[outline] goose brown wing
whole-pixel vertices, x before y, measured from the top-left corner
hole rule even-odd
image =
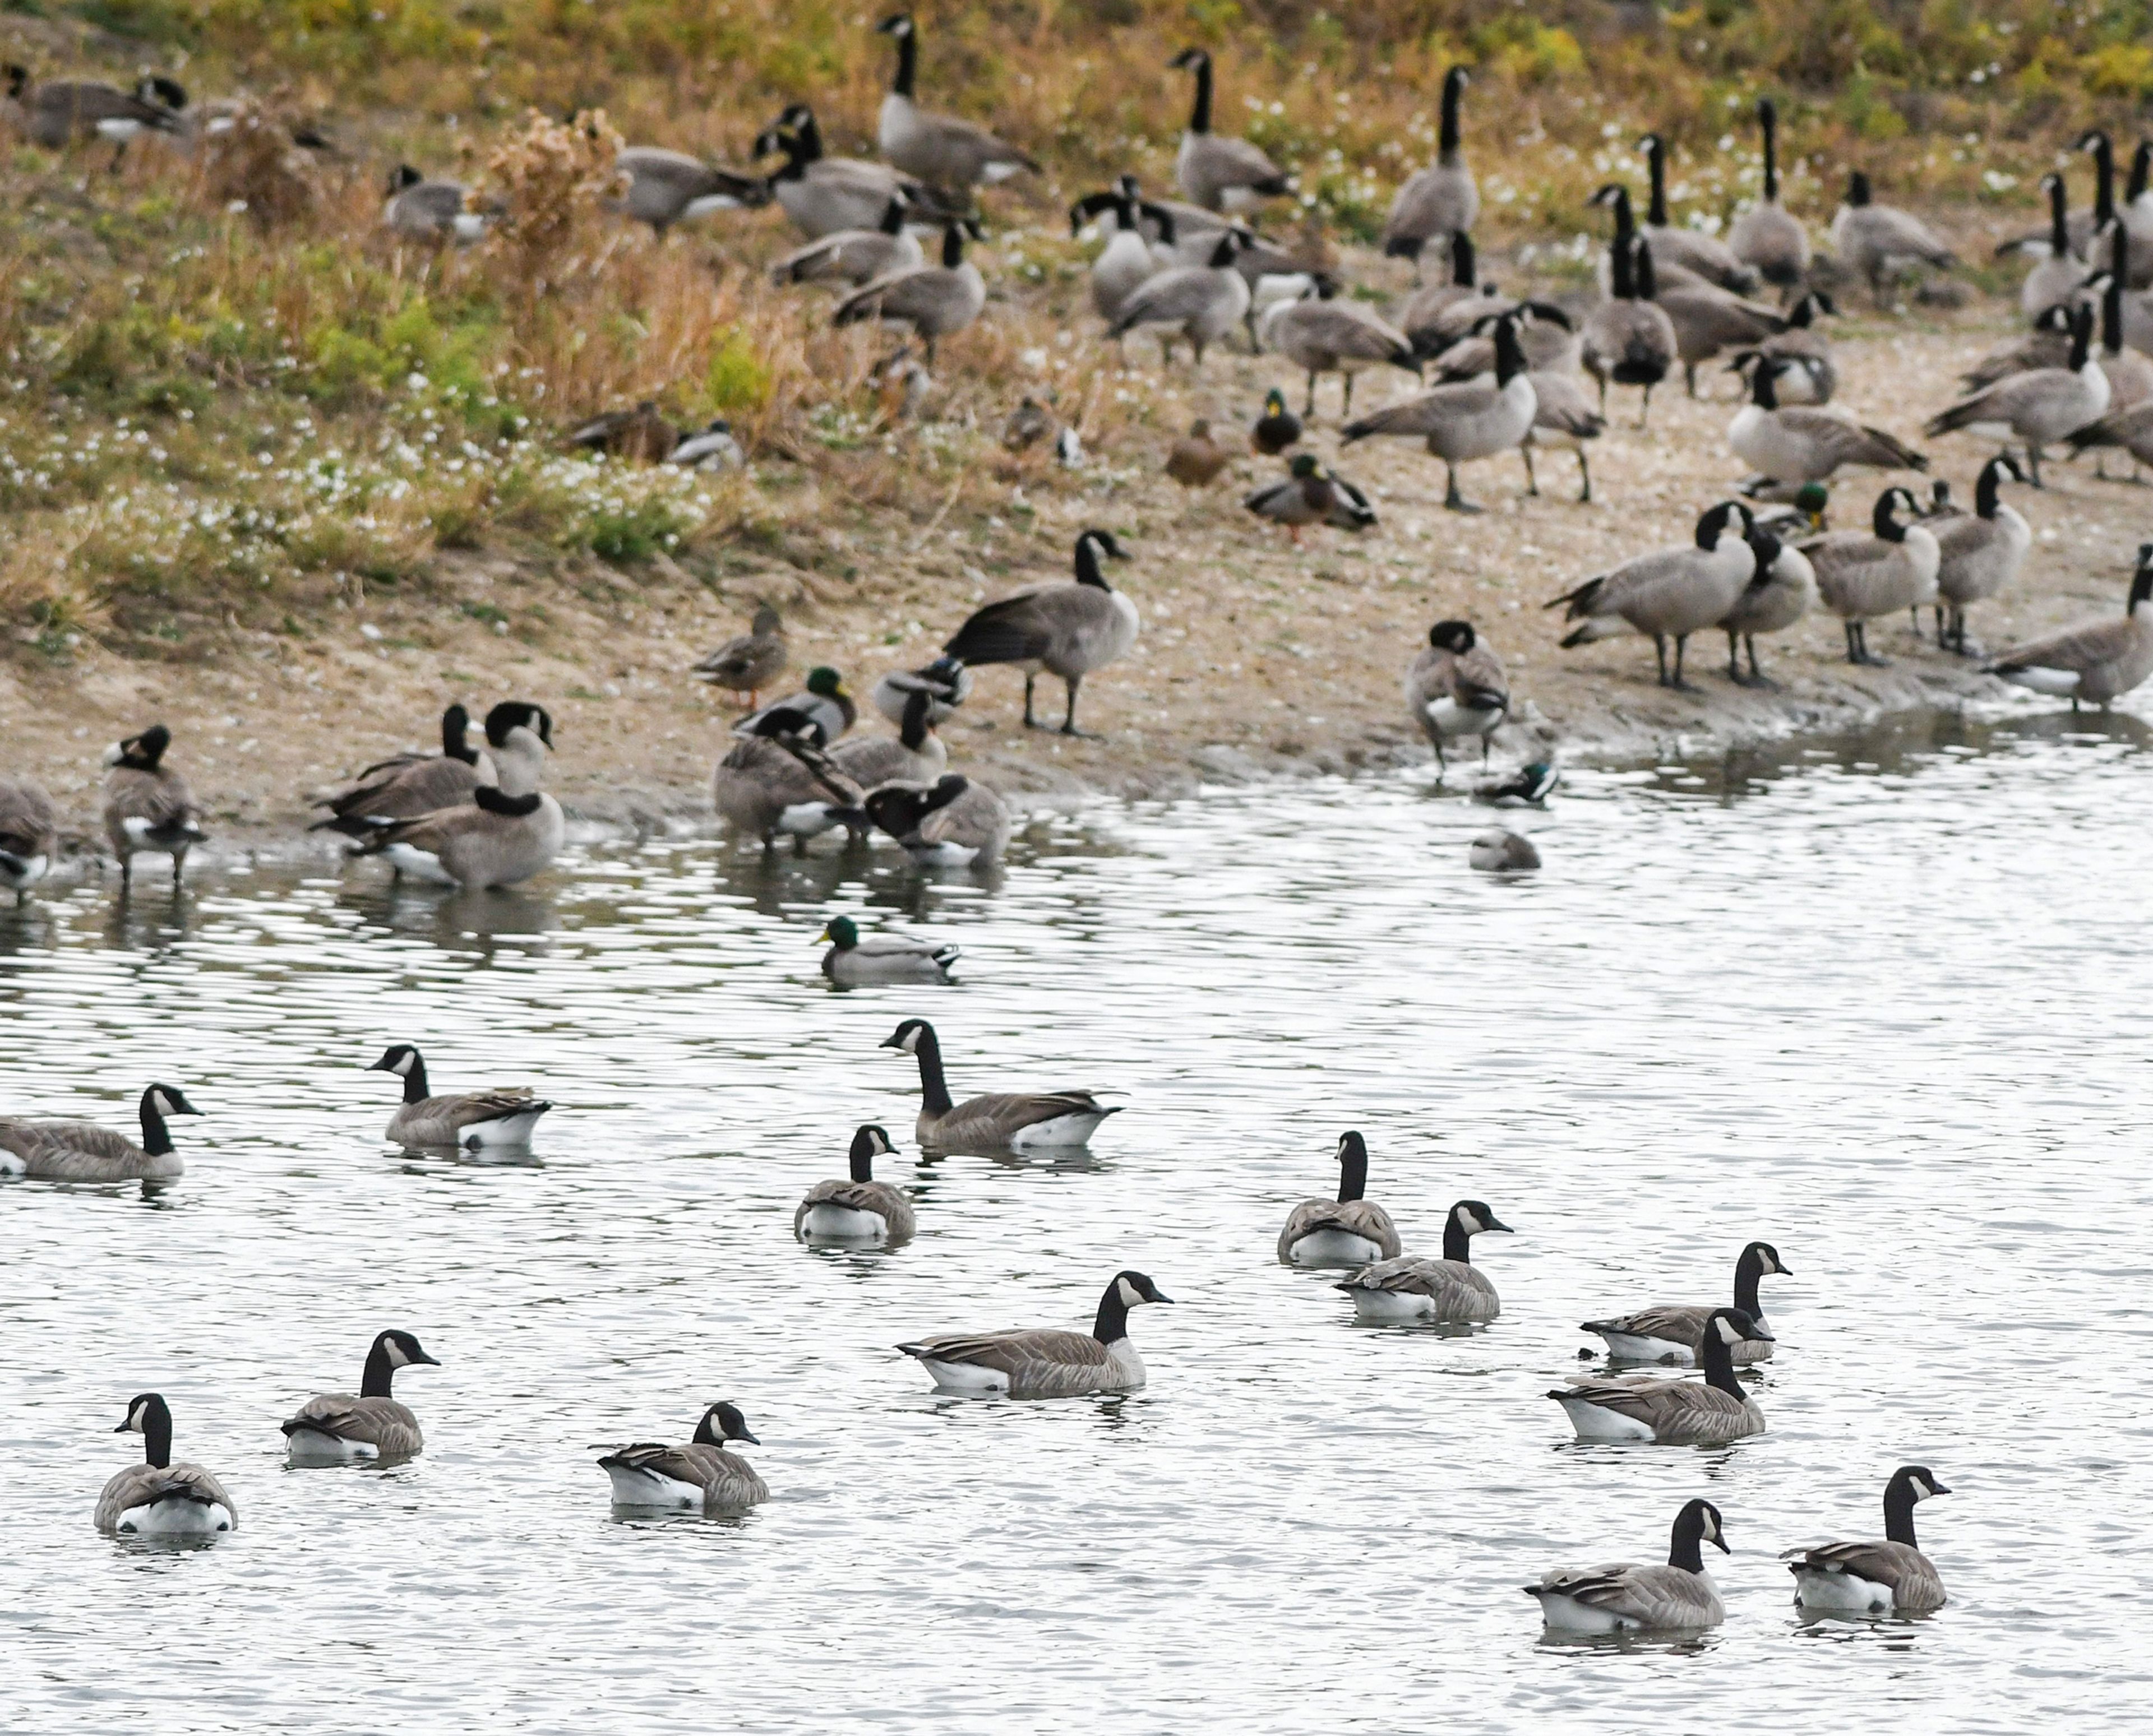
[[[1340,1201],[1318,1198],[1304,1201],[1293,1210],[1278,1242],[1280,1258],[1287,1257],[1293,1243],[1320,1230],[1335,1229],[1374,1242],[1384,1259],[1396,1258],[1400,1245],[1399,1235],[1386,1209],[1369,1200]]]
[[[944,647],[944,652],[970,665],[1029,661],[1043,656],[1052,642],[1051,624],[1041,616],[1035,594],[1021,593],[986,605],[970,617]]]
[[[1834,464],[1887,469],[1901,468],[1927,471],[1929,460],[1887,432],[1855,423],[1827,409],[1803,406],[1782,407],[1774,413],[1786,430],[1832,457]]]
[[[2115,661],[2133,645],[2135,630],[2129,617],[2115,617],[2067,629],[2014,648],[1998,657],[1989,667],[2002,674],[2035,667],[2081,672]]]
[[[901,1347],[909,1353],[930,1360],[966,1364],[994,1369],[1009,1374],[1014,1384],[1021,1373],[1036,1379],[1051,1369],[1065,1369],[1087,1374],[1104,1371],[1114,1366],[1106,1346],[1087,1333],[1055,1329],[1039,1329],[971,1335],[947,1335]]]
[[[310,1398],[280,1429],[288,1438],[306,1432],[351,1442],[370,1443],[384,1454],[416,1452],[421,1445],[421,1433],[415,1414],[399,1400],[387,1397],[355,1398],[347,1393],[329,1393]]]
[[[1719,1601],[1702,1575],[1667,1565],[1615,1564],[1596,1568],[1552,1572],[1544,1576],[1537,1589],[1565,1596],[1584,1606],[1623,1617],[1649,1627],[1677,1627],[1711,1615]]]
[[[1698,1345],[1711,1309],[1703,1306],[1662,1305],[1647,1307],[1625,1316],[1586,1322],[1587,1331],[1607,1331],[1690,1346],[1693,1350]]]
[[[1932,1607],[1945,1601],[1940,1575],[1925,1554],[1912,1546],[1888,1541],[1845,1541],[1784,1551],[1781,1559],[1820,1571],[1841,1572],[1891,1588],[1901,1607]]]
[[[21,1156],[32,1174],[53,1180],[109,1176],[115,1166],[138,1165],[146,1161],[146,1155],[133,1140],[122,1134],[94,1124],[76,1121],[0,1121],[0,1146]]]
[[[1699,1419],[1738,1417],[1746,1410],[1745,1401],[1702,1381],[1663,1380],[1641,1377],[1611,1379],[1575,1378],[1557,1396],[1579,1398],[1664,1430],[1672,1420],[1685,1417]]]

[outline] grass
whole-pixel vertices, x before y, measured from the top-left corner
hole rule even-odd
[[[1675,140],[1677,206],[1710,228],[1756,186],[1748,104],[1765,89],[1783,101],[1792,203],[1821,219],[1846,165],[1868,166],[1897,197],[2031,206],[2031,181],[2084,123],[2133,135],[2153,94],[2152,3],[1703,0],[1625,31],[1619,7],[1469,3],[963,0],[924,14],[924,94],[993,120],[1049,165],[1046,185],[993,195],[990,317],[947,347],[930,416],[893,423],[869,379],[886,338],[828,327],[826,297],[769,286],[756,263],[787,242],[776,213],[724,219],[659,246],[600,207],[618,140],[662,142],[735,163],[778,106],[811,95],[837,150],[862,150],[889,58],[868,13],[809,0],[634,0],[517,6],[472,0],[107,0],[0,18],[8,55],[48,73],[173,67],[200,96],[255,93],[238,128],[191,154],[143,147],[109,175],[100,150],[59,158],[18,143],[0,157],[0,358],[1,616],[13,654],[63,659],[87,639],[150,650],[239,627],[298,634],[357,586],[425,596],[445,553],[505,553],[535,579],[602,564],[628,576],[660,557],[704,573],[831,511],[904,527],[1012,513],[999,421],[1022,392],[1051,398],[1102,459],[1080,476],[1026,467],[1024,487],[1113,491],[1116,437],[1151,412],[1067,317],[1083,307],[1082,257],[1061,214],[1070,197],[1125,166],[1166,185],[1186,91],[1163,63],[1192,39],[1219,50],[1223,114],[1299,171],[1302,208],[1342,238],[1371,237],[1397,182],[1433,152],[1433,92],[1453,60],[1474,68],[1468,135],[1496,236],[1534,243],[1540,270],[1583,269],[1584,195],[1611,174],[1639,175],[1630,146],[1648,124]],[[690,475],[570,455],[558,438],[577,419],[649,398],[685,427],[728,415],[754,458],[746,475]],[[399,160],[463,175],[510,212],[496,236],[462,254],[400,247],[379,227],[380,178]],[[284,122],[324,115],[342,150],[328,160],[288,148]]]

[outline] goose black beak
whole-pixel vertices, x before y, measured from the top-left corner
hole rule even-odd
[[[761,1444],[758,1438],[751,1432],[744,1429],[731,1439],[758,1445]]]
[[[885,1048],[898,1048],[901,1046],[898,1039],[893,1036],[882,1041],[877,1047]]]
[[[130,1433],[129,1423],[124,1422],[116,1426],[110,1431],[115,1433]]]
[[[1716,1532],[1710,1540],[1723,1553],[1731,1554],[1731,1549],[1722,1535]]]
[[[421,1349],[410,1360],[410,1366],[440,1366],[440,1361]]]
[[[1948,1495],[1953,1492],[1951,1489],[1940,1484],[1932,1484],[1932,1493],[1935,1495]]]
[[[1151,1300],[1156,1302],[1174,1305],[1173,1299],[1154,1289]]]
[[[1776,1343],[1775,1335],[1762,1322],[1753,1320],[1751,1330],[1748,1335],[1753,1342]]]
[[[1515,1233],[1511,1227],[1490,1218],[1484,1223],[1483,1227],[1485,1231],[1504,1233]]]

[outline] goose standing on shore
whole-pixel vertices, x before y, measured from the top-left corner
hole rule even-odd
[[[1094,311],[1110,324],[1117,318],[1130,295],[1144,282],[1167,267],[1145,230],[1148,221],[1158,233],[1158,249],[1172,249],[1178,232],[1174,217],[1166,207],[1142,199],[1137,177],[1124,174],[1110,190],[1092,195],[1071,206],[1071,233],[1073,239],[1089,221],[1110,212],[1115,220],[1106,230],[1106,245],[1091,264],[1090,285]]]
[[[1479,315],[1509,311],[1514,302],[1495,295],[1492,284],[1484,291],[1479,282],[1477,256],[1471,235],[1461,232],[1451,237],[1446,252],[1449,276],[1443,281],[1428,281],[1428,265],[1435,256],[1423,253],[1418,266],[1421,282],[1397,307],[1395,323],[1406,333],[1423,358],[1436,354],[1465,334]]]
[[[1784,363],[1775,376],[1775,393],[1784,404],[1825,404],[1835,395],[1837,380],[1835,363],[1829,337],[1816,322],[1820,315],[1837,313],[1836,305],[1825,291],[1810,291],[1801,296],[1787,312],[1784,329],[1763,341],[1755,354]]]
[[[1654,1305],[1623,1316],[1585,1322],[1580,1329],[1604,1339],[1610,1360],[1700,1366],[1705,1331],[1713,1309],[1711,1305]],[[1735,1268],[1733,1307],[1769,1329],[1759,1302],[1759,1285],[1763,1276],[1790,1275],[1771,1244],[1754,1241],[1743,1248]],[[1769,1360],[1774,1351],[1773,1340],[1751,1340],[1731,1348],[1731,1359],[1738,1366]]]
[[[423,1450],[423,1434],[415,1413],[393,1395],[392,1384],[396,1370],[410,1366],[440,1366],[410,1332],[391,1328],[377,1334],[364,1363],[359,1393],[333,1393],[312,1397],[280,1428],[287,1439],[288,1460],[295,1465],[317,1466],[408,1459]]]
[[[1967,656],[1966,612],[1969,605],[1997,596],[2011,584],[2022,569],[2033,539],[2031,527],[2020,513],[1999,500],[1999,486],[2006,476],[2022,483],[2026,478],[2014,459],[2007,453],[1989,459],[1977,478],[1975,511],[1934,520],[1930,527],[1939,549],[1935,613],[1938,647]]]
[[[873,1178],[873,1160],[894,1151],[888,1134],[878,1124],[865,1124],[858,1129],[850,1148],[847,1178],[815,1183],[796,1210],[793,1227],[796,1239],[805,1241],[873,1242],[887,1245],[909,1238],[915,1232],[916,1221],[912,1203],[898,1188]]]
[[[1627,1564],[1550,1571],[1523,1590],[1540,1601],[1546,1627],[1555,1632],[1602,1634],[1636,1631],[1682,1631],[1716,1627],[1724,1619],[1724,1603],[1701,1556],[1701,1544],[1708,1541],[1728,1554],[1718,1510],[1708,1501],[1696,1498],[1684,1504],[1673,1523],[1667,1565],[1662,1566]]]
[[[1336,299],[1335,282],[1321,277],[1312,279],[1300,294],[1272,304],[1258,323],[1264,342],[1307,373],[1304,417],[1314,418],[1317,381],[1322,373],[1338,373],[1342,382],[1341,415],[1350,416],[1355,373],[1363,368],[1386,364],[1421,376],[1422,363],[1405,334],[1359,303]]]
[[[441,720],[441,752],[437,755],[404,753],[364,769],[349,788],[312,805],[331,809],[331,818],[313,823],[308,830],[331,830],[354,839],[367,836],[370,820],[411,817],[468,800],[479,784],[496,782],[497,774],[488,754],[469,741],[470,718],[462,703],[453,703],[444,710]]]
[[[2009,683],[2048,695],[2069,698],[2074,713],[2084,700],[2105,708],[2153,675],[2153,541],[2140,545],[2124,616],[2089,622],[2013,649],[1984,667]]]
[[[1883,1542],[1835,1542],[1789,1551],[1782,1555],[1795,1580],[1794,1601],[1806,1612],[1868,1615],[1925,1613],[1943,1607],[1947,1600],[1939,1572],[1917,1545],[1913,1510],[1921,1500],[1951,1493],[1925,1465],[1901,1466],[1888,1481],[1884,1495],[1886,1537]]]
[[[1811,250],[1806,228],[1783,206],[1777,157],[1777,107],[1770,97],[1759,98],[1755,111],[1762,135],[1763,197],[1740,214],[1729,229],[1727,245],[1733,256],[1753,270],[1766,282],[1789,292],[1802,285],[1810,266]]]
[[[1343,444],[1376,436],[1421,439],[1432,455],[1443,459],[1447,469],[1446,509],[1475,513],[1484,510],[1465,500],[1458,487],[1458,466],[1519,447],[1532,429],[1538,403],[1519,337],[1519,315],[1507,312],[1494,320],[1495,363],[1494,377],[1447,384],[1347,424],[1341,432]]]
[[[903,1021],[880,1046],[912,1054],[918,1063],[923,1104],[915,1128],[921,1146],[943,1151],[973,1149],[1022,1150],[1078,1148],[1085,1145],[1100,1124],[1121,1107],[1101,1104],[1090,1089],[1065,1089],[1046,1093],[993,1093],[954,1103],[947,1087],[936,1029],[926,1020],[913,1018]]]
[[[920,243],[905,226],[909,207],[901,195],[892,197],[874,227],[832,231],[781,256],[768,269],[776,283],[841,283],[856,288],[885,277],[919,269],[926,261]]]
[[[1843,619],[1849,663],[1881,667],[1890,661],[1869,652],[1865,640],[1866,621],[1931,604],[1937,597],[1941,553],[1935,532],[1912,517],[1920,509],[1910,490],[1895,485],[1880,494],[1873,510],[1871,530],[1831,531],[1798,546],[1813,569],[1821,604]],[[1904,522],[1897,515],[1901,506],[1910,517]]]
[[[765,1481],[746,1460],[727,1449],[736,1441],[761,1445],[735,1404],[723,1401],[708,1407],[689,1444],[678,1446],[640,1442],[623,1447],[596,1461],[609,1475],[613,1504],[625,1508],[700,1510],[708,1513],[735,1511],[766,1501],[770,1492]]]
[[[104,1486],[93,1516],[97,1530],[109,1535],[197,1538],[227,1534],[237,1529],[237,1505],[218,1479],[198,1464],[171,1459],[172,1419],[165,1399],[151,1392],[130,1399],[124,1421],[112,1432],[144,1435],[144,1462],[115,1474]]]
[[[103,817],[107,839],[120,865],[123,888],[131,884],[131,857],[139,851],[163,852],[171,855],[174,887],[179,886],[187,852],[207,836],[201,825],[201,812],[184,776],[162,764],[172,738],[169,728],[160,723],[107,749],[102,759],[110,769],[105,780]]]
[[[1402,1255],[1368,1264],[1335,1287],[1351,1297],[1358,1318],[1382,1324],[1427,1320],[1440,1324],[1482,1324],[1499,1316],[1499,1298],[1491,1282],[1470,1261],[1470,1238],[1484,1232],[1512,1233],[1483,1201],[1463,1200],[1455,1203],[1446,1217],[1441,1259]]]
[[[998,663],[1015,664],[1026,672],[1024,727],[1043,728],[1034,714],[1034,688],[1040,673],[1051,673],[1065,681],[1067,703],[1061,733],[1079,736],[1075,719],[1078,692],[1084,676],[1121,659],[1134,647],[1140,630],[1141,618],[1133,601],[1107,584],[1101,559],[1128,560],[1127,552],[1108,530],[1092,527],[1079,535],[1074,548],[1075,581],[1030,586],[975,612],[944,646],[944,654],[970,667]]]
[[[1723,242],[1701,231],[1671,225],[1666,193],[1666,141],[1655,132],[1642,137],[1638,147],[1647,156],[1650,180],[1650,200],[1644,236],[1654,252],[1655,263],[1665,272],[1673,267],[1734,295],[1745,297],[1756,291],[1760,284],[1759,273],[1743,262]]]
[[[1599,411],[1605,417],[1609,383],[1642,388],[1638,429],[1646,427],[1652,389],[1664,379],[1677,358],[1677,339],[1670,317],[1654,299],[1650,251],[1630,240],[1611,242],[1611,295],[1590,312],[1580,333],[1580,365],[1599,384]],[[1626,204],[1626,189],[1611,190]]]
[[[1780,403],[1777,383],[1784,373],[1803,364],[1781,357],[1761,357],[1751,372],[1751,396],[1728,424],[1728,443],[1733,452],[1759,472],[1756,484],[1744,482],[1744,493],[1772,483],[1791,485],[1825,481],[1843,466],[1927,471],[1928,459],[1886,431],[1861,424],[1833,409]]]
[[[866,793],[859,805],[873,825],[895,839],[916,864],[928,867],[990,867],[998,862],[1010,838],[1014,820],[1006,803],[989,786],[958,774],[945,773],[933,783],[889,782]]]
[[[1697,368],[1734,349],[1753,349],[1786,330],[1788,319],[1775,309],[1742,298],[1703,280],[1656,287],[1652,297],[1671,322],[1689,397],[1696,398]],[[1657,267],[1656,242],[1640,250],[1648,274]]]
[[[2019,297],[2022,312],[2030,320],[2051,307],[2075,298],[2084,275],[2084,266],[2074,257],[2069,232],[2066,183],[2062,174],[2052,171],[2041,177],[2039,186],[2050,205],[2049,228],[2039,236],[2013,238],[1998,245],[1995,251],[1998,258],[2014,253],[2029,256],[2037,261],[2021,283]]]
[[[2107,412],[2111,395],[2110,383],[2093,353],[2094,309],[2080,305],[2071,317],[2071,346],[2065,366],[2013,374],[1959,401],[1932,419],[1926,431],[1932,437],[1959,429],[2003,445],[2017,439],[2026,446],[2028,480],[2038,489],[2043,448],[2098,421]]]
[[[1138,1304],[1173,1302],[1146,1274],[1124,1269],[1108,1282],[1089,1335],[1051,1328],[945,1335],[898,1345],[898,1350],[920,1362],[941,1391],[1022,1398],[1066,1397],[1138,1390],[1147,1383],[1146,1369],[1127,1333],[1127,1313]]]
[[[491,1089],[459,1094],[431,1094],[425,1063],[415,1045],[395,1043],[365,1070],[387,1072],[401,1078],[403,1100],[384,1133],[387,1140],[409,1147],[454,1147],[473,1150],[485,1146],[527,1146],[538,1119],[553,1106],[537,1098],[530,1086]]]
[[[1817,603],[1818,591],[1813,567],[1799,549],[1788,546],[1769,530],[1753,526],[1747,537],[1755,562],[1753,576],[1727,615],[1717,623],[1728,635],[1728,678],[1738,685],[1774,691],[1779,685],[1763,673],[1755,649],[1756,636],[1785,632],[1803,619]],[[1744,675],[1737,659],[1738,642],[1748,650],[1748,672]]]
[[[0,1118],[0,1175],[12,1174],[29,1179],[95,1183],[172,1180],[184,1174],[185,1164],[172,1145],[165,1117],[200,1114],[177,1089],[154,1084],[145,1089],[137,1104],[141,1144],[90,1122]]]
[[[0,776],[0,885],[15,891],[18,908],[26,901],[29,888],[44,879],[59,849],[58,810],[43,786],[29,778]]]
[[[1197,206],[1215,211],[1243,211],[1290,191],[1288,176],[1260,148],[1242,138],[1213,132],[1214,65],[1209,51],[1193,47],[1175,56],[1168,66],[1193,74],[1194,92],[1191,116],[1174,160],[1176,178],[1185,195]]]
[[[722,211],[759,208],[770,201],[772,190],[766,179],[711,165],[685,153],[658,147],[629,146],[619,150],[613,162],[619,192],[612,209],[651,226],[655,240],[662,242],[675,223],[699,219]]]
[[[1508,677],[1499,657],[1466,620],[1445,620],[1430,629],[1428,646],[1416,657],[1403,681],[1409,713],[1428,740],[1438,760],[1439,778],[1447,769],[1444,744],[1477,736],[1482,740],[1484,767],[1492,736],[1507,718],[1510,700]]]
[[[1565,620],[1580,624],[1560,642],[1565,649],[1632,632],[1649,636],[1655,644],[1660,686],[1692,692],[1681,673],[1687,636],[1723,621],[1756,574],[1756,553],[1746,539],[1753,520],[1748,508],[1738,502],[1722,502],[1700,515],[1691,546],[1639,556],[1546,602],[1545,608],[1565,607]],[[1674,642],[1675,658],[1671,678],[1666,651],[1669,639]]]
[[[1387,1211],[1365,1198],[1369,1156],[1362,1134],[1351,1130],[1341,1136],[1336,1153],[1341,1175],[1336,1199],[1315,1198],[1305,1200],[1292,1210],[1278,1240],[1277,1254],[1281,1263],[1305,1267],[1361,1267],[1372,1262],[1397,1257],[1402,1249],[1398,1234]]]
[[[915,101],[919,33],[912,15],[902,13],[886,18],[875,29],[896,41],[897,63],[892,87],[882,103],[878,119],[878,145],[883,156],[896,168],[936,189],[962,190],[982,182],[990,185],[1039,168],[1035,160],[981,127],[959,119],[922,109]]]
[[[1385,256],[1418,259],[1428,245],[1468,235],[1477,221],[1480,202],[1475,180],[1463,157],[1460,123],[1461,99],[1468,79],[1464,67],[1453,65],[1446,72],[1442,86],[1437,160],[1411,175],[1394,195],[1381,241]]]
[[[1924,264],[1947,271],[1959,263],[1956,254],[1921,220],[1897,208],[1875,203],[1867,174],[1857,170],[1850,173],[1845,197],[1835,216],[1830,235],[1839,264],[1867,280],[1876,307],[1884,308],[1886,282],[1911,264]]]
[[[1163,362],[1170,362],[1174,333],[1190,343],[1196,365],[1201,366],[1206,348],[1224,339],[1243,322],[1252,303],[1249,280],[1234,266],[1244,242],[1244,231],[1220,230],[1205,265],[1177,266],[1148,277],[1130,292],[1105,334],[1117,342],[1139,327],[1156,327]]]
[[[1733,1348],[1753,1340],[1770,1341],[1771,1333],[1739,1308],[1713,1309],[1701,1338],[1704,1381],[1634,1376],[1608,1378],[1575,1377],[1566,1388],[1550,1390],[1546,1395],[1563,1406],[1580,1439],[1599,1442],[1648,1441],[1673,1444],[1718,1445],[1764,1431],[1764,1414],[1738,1384],[1732,1359]]]
[[[817,118],[809,106],[793,104],[756,140],[753,150],[757,158],[782,152],[786,162],[770,177],[772,197],[794,224],[812,242],[835,234],[874,230],[894,201],[903,201],[909,210],[938,216],[961,214],[947,209],[928,190],[880,162],[826,156]]]
[[[2084,132],[2074,142],[2073,150],[2092,154],[2095,162],[2095,190],[2092,206],[2088,211],[2073,216],[2068,223],[2067,244],[2073,256],[2087,266],[2097,263],[2100,241],[2118,222],[2120,215],[2115,196],[2115,163],[2112,141],[2106,132],[2095,128]]]
[[[939,340],[969,327],[978,317],[985,305],[985,286],[976,266],[965,257],[965,224],[953,221],[944,226],[939,264],[897,270],[869,282],[839,302],[832,315],[832,324],[840,327],[871,319],[907,327],[924,343],[925,360],[932,367]]]

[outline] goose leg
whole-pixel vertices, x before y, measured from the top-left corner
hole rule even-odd
[[[1304,418],[1312,420],[1316,414],[1316,396],[1318,375],[1315,369],[1310,369],[1307,375],[1304,413]]]
[[[1738,660],[1738,635],[1733,630],[1727,630],[1728,646],[1728,679],[1737,685],[1746,686],[1749,684],[1748,678],[1742,672]]]
[[[1079,730],[1075,723],[1077,695],[1082,678],[1081,673],[1065,677],[1067,693],[1065,720],[1060,733],[1068,736],[1092,739],[1100,739],[1091,733]]]
[[[1862,660],[1859,647],[1857,635],[1857,623],[1850,617],[1843,622],[1847,653],[1847,660],[1851,664],[1860,664]]]
[[[1343,399],[1341,419],[1351,418],[1351,402],[1353,390],[1354,375],[1351,369],[1342,373],[1343,391]]]
[[[1444,504],[1447,509],[1462,513],[1474,514],[1481,512],[1484,509],[1466,500],[1459,490],[1455,464],[1446,460],[1448,473],[1448,488]]]
[[[1431,731],[1431,742],[1438,766],[1438,784],[1447,774],[1447,760],[1444,754],[1442,739],[1438,732]]]
[[[1026,678],[1025,696],[1024,727],[1030,728],[1041,728],[1036,719],[1034,706],[1034,694],[1036,671],[1027,673]]]
[[[1934,613],[1937,642],[1941,649],[1947,646],[1946,607],[1940,602],[1934,606]]]
[[[1689,398],[1694,400],[1698,396],[1697,386],[1697,368],[1694,363],[1684,361],[1684,368],[1687,392]]]
[[[1773,691],[1778,691],[1780,684],[1763,674],[1757,656],[1753,634],[1745,635],[1745,640],[1750,672],[1749,685]]]
[[[1581,444],[1576,450],[1580,475],[1580,491],[1578,499],[1580,504],[1590,504],[1592,500],[1591,482],[1586,454]]]
[[[1665,636],[1657,632],[1652,635],[1658,668],[1658,684],[1663,687],[1669,685],[1666,657],[1666,643]]]
[[[1540,495],[1530,444],[1521,444],[1519,449],[1528,478],[1528,486],[1526,492],[1527,497],[1536,498]]]
[[[2042,452],[2038,445],[2029,441],[2027,447],[2028,470],[2031,485],[2038,489],[2046,487],[2041,478],[2040,464]]]
[[[1605,374],[1597,375],[1599,398],[1599,413],[1604,421],[1606,416],[1608,381]]]
[[[1668,684],[1675,690],[1684,692],[1696,692],[1694,687],[1684,680],[1682,670],[1687,634],[1675,636],[1676,651],[1673,680]]]
[[[1637,428],[1641,430],[1647,426],[1652,386],[1648,384],[1643,388]]]

